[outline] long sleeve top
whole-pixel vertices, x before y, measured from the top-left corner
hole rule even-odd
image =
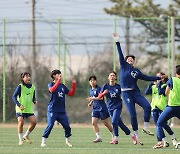
[[[142,73],[139,69],[135,68],[125,61],[124,56],[122,52],[121,47],[119,42],[116,42],[118,52],[119,56],[120,66],[120,83],[122,90],[123,91],[127,91],[124,89],[130,89],[138,91],[140,91],[137,85],[138,78],[139,79],[147,81],[152,81],[159,80],[162,78],[155,76],[148,76]]]

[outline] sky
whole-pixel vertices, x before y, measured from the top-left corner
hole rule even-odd
[[[113,3],[109,0],[36,0],[36,17],[39,18],[58,18],[56,17],[65,18],[94,18],[107,17],[110,16],[106,14],[103,10],[103,8],[113,6]],[[31,16],[31,10],[30,8],[31,4],[31,0],[0,0],[0,18],[30,18]],[[160,3],[163,7],[167,7],[167,5],[172,1],[170,0],[154,0],[155,3]]]

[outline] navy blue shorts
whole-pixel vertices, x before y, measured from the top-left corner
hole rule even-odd
[[[110,118],[108,111],[92,111],[92,115],[91,116],[99,119],[104,120],[108,118],[109,116]]]
[[[24,118],[22,119],[27,118],[31,116],[34,116],[34,113],[16,113],[16,117],[19,118],[17,117],[22,117]]]

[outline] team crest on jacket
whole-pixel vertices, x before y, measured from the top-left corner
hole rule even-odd
[[[116,97],[116,93],[110,93],[111,98]]]
[[[58,92],[58,97],[63,97],[63,92]]]
[[[137,71],[131,71],[131,75],[133,78],[137,78],[136,77],[138,73]]]

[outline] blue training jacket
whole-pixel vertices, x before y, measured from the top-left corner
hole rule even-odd
[[[122,52],[121,47],[119,42],[116,42],[118,52],[119,56],[120,66],[120,84],[122,89],[128,89],[126,88],[130,89],[128,88],[138,91],[140,91],[137,85],[138,78],[139,79],[147,81],[152,81],[159,80],[162,78],[155,76],[148,76],[143,74],[139,69],[135,68],[125,61],[124,56]]]

